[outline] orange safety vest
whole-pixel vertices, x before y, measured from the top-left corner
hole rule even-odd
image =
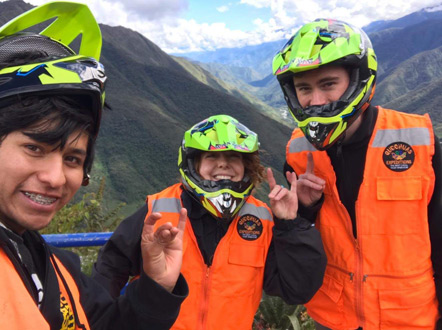
[[[434,189],[435,178],[432,163],[434,151],[434,135],[429,117],[403,113],[379,107],[378,118],[368,146],[363,178],[355,208],[357,233],[357,240],[353,235],[351,218],[340,200],[336,186],[336,177],[330,160],[326,152],[317,151],[308,142],[299,129],[295,130],[287,146],[287,162],[298,174],[305,173],[308,152],[312,152],[315,165],[314,174],[326,180],[323,204],[315,224],[320,231],[328,260],[323,286],[306,306],[311,317],[321,324],[332,329],[355,329],[362,326],[364,330],[381,329],[409,330],[422,329],[434,330],[438,314],[433,273],[427,209]]]
[[[50,330],[51,326],[47,322],[41,313],[36,303],[28,291],[22,279],[16,270],[13,264],[2,248],[0,251],[0,262],[1,266],[0,277],[0,281],[2,288],[0,295],[0,329],[19,330]],[[65,317],[60,330],[80,330],[75,323],[72,305],[66,287],[64,286],[59,274],[56,271],[60,292],[60,311]],[[76,309],[80,322],[89,330],[90,328],[84,311],[80,303],[80,297],[78,289],[74,280],[68,271],[57,257],[53,255],[56,263],[74,299]]]
[[[213,330],[224,329],[251,329],[254,316],[259,306],[262,294],[265,261],[272,236],[273,219],[270,209],[262,202],[250,196],[230,225],[227,232],[217,246],[211,267],[205,264],[189,221],[187,222],[183,240],[183,262],[181,271],[188,283],[189,289],[189,295],[183,302],[178,318],[171,329]],[[180,197],[182,193],[181,184],[176,184],[157,194],[148,196],[148,216],[153,212],[160,212],[164,216],[155,226],[170,221],[176,226],[182,206]]]

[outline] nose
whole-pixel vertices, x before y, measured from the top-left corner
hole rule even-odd
[[[312,92],[309,106],[320,105],[324,105],[328,103],[329,103],[325,93],[319,89],[318,88],[314,88]]]
[[[38,179],[43,183],[47,185],[52,188],[58,188],[66,183],[66,179],[63,159],[61,155],[54,153],[52,157],[48,157],[44,162],[39,169],[38,174]]]
[[[226,167],[228,164],[228,160],[226,156],[221,152],[218,158],[217,159],[217,166],[220,167]]]

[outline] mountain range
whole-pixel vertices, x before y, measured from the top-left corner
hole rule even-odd
[[[364,28],[371,40],[378,59],[377,88],[372,104],[412,113],[429,113],[435,124],[437,133],[442,136],[442,115],[438,108],[442,100],[442,94],[440,93],[441,81],[442,32],[439,28],[442,22],[442,12],[440,6],[420,10],[395,20],[373,22]],[[199,52],[176,54],[196,63],[207,69],[216,76],[234,85],[240,89],[247,91],[281,112],[286,109],[286,105],[279,90],[279,85],[271,73],[271,63],[274,54],[285,44],[284,40],[253,46],[249,46],[205,52]]]
[[[185,131],[198,122],[212,115],[224,113],[234,117],[259,134],[260,144],[260,154],[264,165],[272,167],[276,172],[278,180],[283,181],[280,171],[284,162],[284,149],[291,132],[291,128],[272,118],[277,116],[267,112],[273,109],[257,99],[230,86],[200,67],[182,59],[177,59],[163,52],[160,48],[137,32],[123,27],[100,26],[103,38],[102,55],[100,61],[104,64],[108,78],[106,90],[106,101],[112,109],[104,113],[96,150],[96,159],[92,173],[92,184],[79,192],[95,191],[102,176],[106,178],[106,186],[104,199],[110,207],[124,201],[127,205],[125,213],[131,212],[143,203],[147,194],[155,193],[178,181],[179,175],[177,168],[178,149],[180,145]],[[11,0],[0,3],[0,24],[4,24],[12,18],[33,7],[20,0]]]
[[[223,113],[233,116],[258,133],[261,143],[260,150],[263,163],[276,171],[278,182],[283,182],[281,171],[284,161],[285,146],[295,125],[289,115],[276,79],[271,74],[271,62],[274,55],[284,44],[283,40],[258,45],[209,52],[168,55],[152,42],[137,32],[126,28],[100,25],[103,37],[102,62],[109,78],[106,93],[106,101],[113,108],[104,114],[97,146],[97,153],[92,175],[92,184],[80,192],[95,191],[102,176],[106,178],[105,200],[110,207],[124,201],[128,205],[123,212],[127,214],[142,204],[147,194],[154,193],[178,181],[177,160],[178,149],[185,131],[194,124],[211,115]],[[435,124],[437,132],[442,136],[442,113],[437,109],[442,100],[442,77],[442,33],[438,27],[442,22],[442,11],[423,10],[393,21],[376,21],[366,28],[378,57],[379,69],[374,103],[399,110],[417,113],[429,112]],[[0,1],[0,25],[32,7],[21,0]],[[259,197],[265,199],[266,184],[258,192]]]

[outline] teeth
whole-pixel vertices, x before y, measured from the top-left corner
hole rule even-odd
[[[33,201],[43,205],[49,205],[55,202],[57,198],[49,197],[44,196],[40,194],[25,192],[25,195],[31,199]]]
[[[219,180],[226,180],[224,179],[230,180],[231,178],[231,176],[220,175],[216,175],[215,178]]]

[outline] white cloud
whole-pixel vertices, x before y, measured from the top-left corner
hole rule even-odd
[[[216,10],[222,13],[227,12],[229,9],[229,7],[225,5],[223,6],[217,7]]]
[[[271,14],[271,19],[254,18],[254,29],[250,31],[233,30],[223,23],[201,23],[194,20],[184,20],[181,15],[187,7],[189,0],[81,0],[79,2],[87,3],[97,18],[98,22],[114,26],[121,25],[140,32],[168,53],[204,50],[211,50],[227,47],[237,47],[288,38],[304,23],[317,18],[335,18],[362,27],[376,20],[396,19],[425,7],[434,7],[440,5],[440,0],[374,0],[365,2],[354,0],[240,0],[240,4],[261,8],[268,8]],[[235,6],[227,2],[218,8],[228,7],[229,11],[238,10],[244,10],[244,6]],[[35,5],[47,2],[51,0],[27,0]]]
[[[269,7],[271,2],[273,2],[274,1],[264,0],[240,0],[240,4],[244,4],[252,6],[258,8],[264,8]]]
[[[441,11],[442,9],[442,4],[437,4],[439,5],[435,5],[434,7],[427,8],[426,11],[428,12]]]
[[[188,8],[188,0],[122,0],[107,0],[113,3],[119,4],[130,13],[149,20],[156,20],[165,17],[175,16],[176,17],[182,12]]]
[[[175,26],[170,25],[166,27],[159,27],[154,31],[152,30],[153,26],[145,25],[140,27],[139,32],[152,35],[151,40],[155,42],[155,37],[161,37],[162,43],[161,47],[169,52],[197,51],[204,50],[213,50],[219,47],[235,47],[241,44],[246,45],[249,37],[249,33],[242,31],[228,29],[224,23],[200,24],[193,20],[177,19]]]

